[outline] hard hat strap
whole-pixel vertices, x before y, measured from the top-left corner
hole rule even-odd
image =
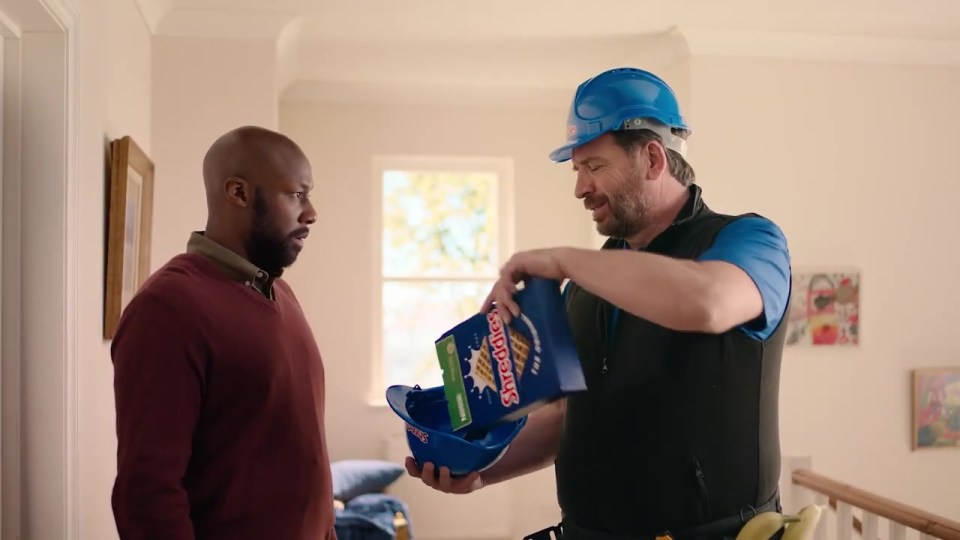
[[[673,134],[670,128],[664,124],[648,118],[633,118],[623,122],[620,130],[634,130],[645,129],[653,132],[660,136],[665,148],[673,150],[685,158],[687,151],[687,142],[683,138]]]

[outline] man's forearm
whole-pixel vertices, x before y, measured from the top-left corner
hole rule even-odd
[[[736,318],[731,321],[728,314],[732,287],[726,287],[732,266],[716,262],[703,263],[626,250],[592,250],[569,248],[564,250],[560,263],[565,275],[585,289],[632,314],[673,330],[684,331],[721,332],[742,321]],[[758,314],[762,305],[756,292],[756,300],[749,296],[747,310]]]
[[[542,469],[553,463],[558,451],[565,409],[565,400],[558,400],[530,414],[527,423],[511,444],[502,458],[493,466],[482,473],[481,478],[484,485],[494,484]]]

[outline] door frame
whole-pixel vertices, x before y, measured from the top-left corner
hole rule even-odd
[[[4,39],[2,249],[2,365],[0,369],[0,476],[0,526],[3,538],[79,538],[77,341],[78,207],[79,160],[78,71],[80,11],[73,0],[20,0],[10,12],[20,8],[16,20],[0,16],[0,34]]]

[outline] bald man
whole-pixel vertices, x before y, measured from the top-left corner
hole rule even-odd
[[[115,370],[118,447],[118,471],[111,500],[120,539],[207,540],[335,540],[331,476],[324,430],[324,371],[319,351],[297,299],[280,274],[297,259],[317,214],[308,196],[313,186],[310,163],[295,142],[273,131],[247,126],[225,134],[212,144],[202,164],[209,213],[205,231],[191,233],[185,252],[174,257],[150,277],[123,312],[111,349]]]

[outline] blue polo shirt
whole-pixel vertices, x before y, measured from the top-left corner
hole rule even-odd
[[[703,261],[723,261],[740,267],[757,285],[763,301],[763,312],[760,317],[741,326],[740,330],[758,340],[765,340],[775,331],[784,316],[791,289],[791,262],[786,239],[780,228],[770,220],[759,216],[751,216],[738,219],[726,225],[717,235],[713,244],[696,260]]]

